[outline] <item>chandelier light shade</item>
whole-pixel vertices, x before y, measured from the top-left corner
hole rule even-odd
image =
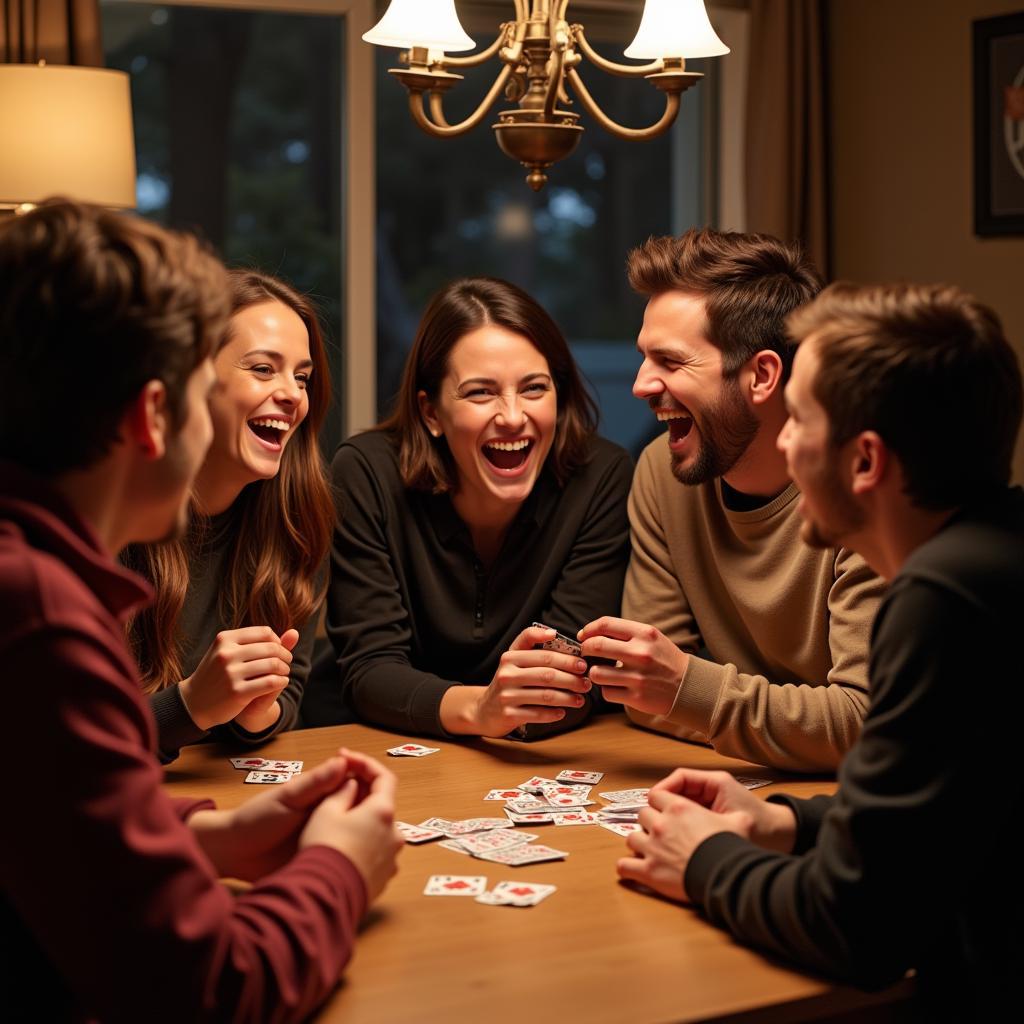
[[[649,60],[664,57],[698,58],[724,55],[730,52],[714,31],[702,0],[646,0],[640,26],[636,37],[623,53],[627,58]]]
[[[463,57],[448,57],[444,51],[462,51],[475,45],[461,27],[453,0],[392,0],[379,23],[362,37],[369,43],[407,48],[399,60],[407,66],[389,71],[408,89],[411,118],[427,133],[443,139],[463,134],[481,123],[500,95],[517,106],[499,112],[493,127],[500,148],[530,171],[525,181],[536,191],[547,182],[546,169],[575,150],[583,130],[569,92],[601,127],[620,138],[644,141],[667,131],[677,116],[682,92],[699,81],[702,74],[685,70],[685,58],[720,56],[730,52],[712,28],[702,0],[646,0],[638,33],[624,55],[650,61],[643,64],[620,64],[602,57],[588,42],[583,25],[566,20],[570,0],[510,0],[511,19],[501,24],[495,41],[481,52]],[[628,78],[643,78],[665,94],[664,114],[653,124],[638,128],[617,124],[602,111],[584,84],[577,67],[585,59],[602,72]],[[445,118],[442,95],[463,79],[457,69],[483,64],[496,56],[501,67],[493,83],[474,113],[456,125]]]
[[[391,4],[377,25],[361,37],[364,41],[377,45],[395,47],[421,47],[431,50],[458,52],[473,49],[476,43],[464,30],[455,11],[454,0],[392,0]]]
[[[0,137],[5,141],[0,150],[0,210],[36,204],[49,196],[58,195],[115,208],[133,208],[136,203],[135,153],[128,74],[123,72],[89,67],[0,63]]]

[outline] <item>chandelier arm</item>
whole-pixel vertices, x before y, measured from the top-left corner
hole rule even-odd
[[[552,119],[560,91],[560,86],[563,80],[565,57],[565,49],[559,49],[552,54],[554,65],[549,78],[545,100],[544,113],[544,118],[546,122]]]
[[[484,63],[496,54],[501,47],[505,44],[508,37],[509,28],[514,23],[503,23],[500,27],[499,35],[493,43],[484,51],[465,57],[444,56],[440,62],[443,67],[471,67]]]
[[[516,12],[516,18],[517,22],[526,22],[529,18],[529,12],[527,4],[527,0],[514,0]]]
[[[611,119],[602,111],[585,86],[577,71],[571,67],[566,76],[585,110],[608,132],[621,138],[636,140],[652,139],[666,131],[672,124],[678,112],[681,98],[679,92],[666,92],[666,105],[662,117],[655,123],[645,128],[631,128],[619,124]]]
[[[599,69],[608,73],[622,77],[642,77],[664,70],[664,60],[659,60],[643,65],[624,65],[613,62],[603,57],[595,51],[586,38],[584,26],[575,23],[572,28],[576,44],[583,55]]]
[[[423,90],[410,90],[409,103],[411,115],[419,127],[429,134],[438,137],[449,137],[462,134],[472,129],[482,120],[494,103],[511,73],[512,68],[506,65],[502,69],[478,108],[467,118],[458,124],[452,125],[442,118],[442,123],[438,124],[430,120],[423,109],[422,96]],[[435,93],[431,98],[431,110],[440,112],[440,96]],[[434,95],[437,95],[437,104],[434,103]]]
[[[429,99],[429,103],[430,117],[435,124],[440,127],[447,128],[451,127],[443,112],[443,94],[441,91],[433,90],[428,93]]]

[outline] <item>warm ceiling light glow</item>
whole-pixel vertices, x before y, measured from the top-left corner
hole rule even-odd
[[[398,47],[418,47],[455,52],[473,49],[476,45],[473,39],[466,34],[455,11],[454,0],[393,0],[378,24],[362,36],[362,40],[376,45]]]
[[[636,59],[653,59],[664,57],[698,58],[728,54],[730,50],[717,35],[711,25],[702,0],[646,0],[639,30],[634,40],[624,52],[625,56]]]

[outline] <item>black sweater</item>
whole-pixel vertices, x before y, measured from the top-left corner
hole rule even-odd
[[[344,704],[368,721],[399,731],[444,737],[439,712],[442,696],[453,684],[489,684],[501,657],[521,630],[536,620],[570,634],[600,614],[618,614],[629,543],[626,504],[633,467],[625,451],[599,437],[592,441],[589,460],[561,487],[546,466],[510,527],[500,554],[487,569],[476,556],[469,533],[447,496],[408,490],[401,481],[395,446],[385,433],[369,432],[342,443],[333,460],[332,475],[338,503],[338,521],[334,537],[327,624],[340,669],[326,686],[311,687],[303,711],[305,724],[318,726],[342,719]],[[579,722],[581,715],[570,712],[558,725],[563,729]]]

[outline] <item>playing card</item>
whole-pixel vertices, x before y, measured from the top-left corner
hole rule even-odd
[[[543,786],[541,795],[550,800],[552,796],[561,796],[570,795],[578,797],[582,800],[586,800],[590,795],[592,787],[588,785],[580,785],[560,784],[556,786]]]
[[[740,776],[736,776],[736,781],[749,790],[753,790],[773,784],[771,780]]]
[[[416,844],[442,838],[444,834],[442,831],[430,828],[424,828],[396,820],[395,824],[398,829],[407,843]]]
[[[392,756],[399,756],[420,757],[439,752],[441,748],[432,748],[412,743],[407,743],[387,750],[387,753]]]
[[[448,823],[447,827],[441,829],[449,837],[458,837],[487,830],[498,829],[512,829],[515,825],[506,818],[477,817]]]
[[[558,808],[569,808],[576,809],[592,805],[596,802],[585,798],[581,799],[579,794],[570,793],[572,794],[553,794],[546,797],[550,806]]]
[[[281,782],[287,782],[292,776],[291,772],[283,771],[251,771],[246,777],[246,782],[255,782],[261,785],[275,785]]]
[[[244,758],[231,758],[230,761],[234,769],[254,770],[261,769],[268,763],[263,758],[257,757],[246,757]]]
[[[557,890],[555,885],[509,881],[498,882],[491,891],[496,898],[508,900],[511,905],[518,906],[532,906],[537,904]]]
[[[527,840],[513,830],[493,830],[461,836],[457,841],[471,853],[475,855],[486,852],[511,848],[525,843]]]
[[[571,783],[583,783],[592,785],[600,782],[604,778],[604,773],[596,771],[568,770],[564,770],[556,776],[557,781]]]
[[[642,788],[618,791],[602,792],[599,795],[604,799],[611,803],[617,804],[632,803],[641,803],[646,806],[650,789]]]
[[[512,789],[492,789],[484,797],[484,801],[505,801],[522,798],[523,796],[523,791],[516,788]]]
[[[437,843],[438,847],[442,848],[468,856],[470,851],[465,848],[459,840],[451,839],[446,839]]]
[[[526,844],[503,850],[487,852],[475,855],[482,859],[511,866],[517,866],[544,861],[564,859],[569,856],[568,852],[554,849],[543,845]]]
[[[647,801],[642,802],[610,804],[606,805],[599,810],[604,813],[617,816],[630,815],[635,817],[637,814],[648,806]]]
[[[615,810],[614,807],[610,807],[597,811],[594,816],[598,823],[605,821],[632,822],[638,820],[638,813],[626,811],[620,812]]]
[[[511,811],[506,808],[505,812],[509,819],[514,825],[523,824],[551,824],[553,820],[554,809],[549,808],[547,812],[534,812],[522,814]]]
[[[576,812],[558,813],[553,814],[553,823],[557,826],[586,825],[599,823],[601,819],[596,814],[584,811],[574,811]]]
[[[542,792],[544,786],[557,786],[562,784],[558,780],[535,776],[523,783],[519,784],[517,788],[526,793],[539,794]]]
[[[597,824],[615,834],[623,837],[627,836],[631,833],[641,830],[641,826],[635,822],[624,822],[602,821]]]
[[[493,891],[486,891],[475,897],[475,901],[482,904],[494,906],[514,905],[513,898],[504,896]]]
[[[437,896],[476,896],[485,891],[487,884],[486,876],[431,875],[424,890],[424,895]]]
[[[426,829],[435,829],[447,834],[449,828],[453,826],[455,822],[439,817],[431,817],[419,823],[418,827]]]
[[[304,762],[300,760],[286,761],[279,761],[265,760],[261,766],[260,770],[271,772],[287,772],[292,774],[301,773],[303,769]]]
[[[505,806],[507,811],[511,811],[517,814],[526,814],[539,812],[543,812],[550,809],[551,805],[547,800],[533,796],[521,796],[520,798],[507,801]]]

